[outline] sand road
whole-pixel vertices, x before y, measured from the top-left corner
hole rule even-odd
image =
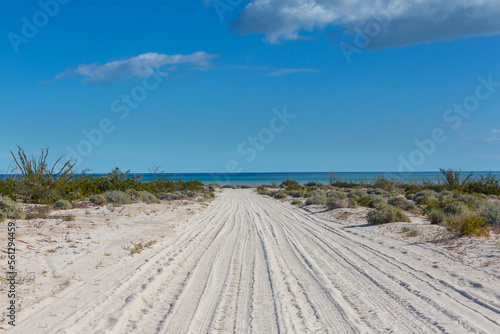
[[[267,197],[260,196],[251,190],[226,190],[202,214],[179,228],[175,236],[165,239],[152,249],[103,270],[92,283],[85,283],[54,298],[48,298],[37,305],[20,313],[15,333],[256,333],[500,333],[500,277],[477,268],[470,268],[446,253],[424,246],[407,247],[408,242],[388,237],[363,234],[363,226],[347,227]]]

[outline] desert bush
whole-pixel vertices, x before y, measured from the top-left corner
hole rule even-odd
[[[370,195],[386,196],[387,197],[389,193],[386,191],[382,189],[371,189],[366,192]]]
[[[103,195],[108,203],[119,204],[131,204],[132,200],[128,194],[122,191],[112,190],[113,191],[108,191],[103,194]]]
[[[455,196],[455,193],[452,191],[446,190],[444,190],[439,193],[439,198],[444,200],[451,199]]]
[[[374,187],[377,188],[390,192],[395,190],[396,186],[396,182],[394,180],[390,180],[383,178],[378,178],[373,184]]]
[[[484,236],[489,237],[490,228],[486,224],[486,219],[482,217],[475,215],[461,215],[459,216],[454,216],[447,218],[446,226],[449,232],[458,237],[463,236],[469,236],[467,237],[476,236]]]
[[[462,215],[469,213],[469,208],[465,203],[456,201],[458,202],[453,202],[447,205],[443,208],[443,211],[448,217]]]
[[[293,190],[289,192],[289,195],[292,197],[296,198],[303,197],[305,195],[305,191],[303,190]]]
[[[422,235],[422,231],[416,228],[408,226],[406,226],[402,228],[402,232],[405,237],[416,237]]]
[[[300,206],[304,205],[304,204],[301,200],[295,199],[291,201],[292,206],[293,205]]]
[[[102,195],[98,194],[95,194],[89,197],[89,201],[95,205],[97,205],[102,206],[107,204],[107,202],[106,198]]]
[[[432,224],[443,224],[446,220],[447,217],[445,213],[439,210],[431,210],[429,214],[429,218]]]
[[[66,200],[61,200],[63,199],[59,200],[55,203],[54,203],[53,207],[58,210],[67,210],[72,209],[72,206],[70,202]]]
[[[356,204],[360,206],[367,207],[369,206],[369,203],[373,201],[373,198],[366,196],[364,197],[351,197],[351,199],[355,201]]]
[[[315,196],[307,199],[305,205],[311,205],[315,204],[318,205],[322,205],[326,204],[326,197],[322,196]]]
[[[138,202],[142,200],[142,195],[138,190],[134,189],[127,189],[125,192],[130,198],[134,203]]]
[[[344,200],[347,199],[347,194],[343,192],[337,191],[330,191],[326,194],[327,198],[328,198]]]
[[[387,201],[382,197],[378,196],[377,197],[372,199],[373,200],[368,203],[368,207],[373,208],[377,208],[382,206],[386,206],[387,205]]]
[[[141,199],[146,203],[159,203],[159,202],[158,198],[154,195],[148,192],[143,190],[144,191],[140,191]]]
[[[387,203],[390,205],[397,207],[404,210],[410,203],[404,198],[400,197],[394,197],[389,199],[388,199]]]
[[[480,216],[486,219],[486,223],[490,225],[496,226],[500,226],[500,204],[491,203],[487,203],[480,211]]]
[[[325,197],[326,199],[326,193],[322,190],[317,189],[315,190],[310,191],[305,194],[305,197],[309,198],[312,197]]]
[[[263,186],[258,186],[257,189],[257,193],[263,195],[267,195],[268,197],[271,193],[271,192],[267,187]]]
[[[350,191],[347,196],[350,197],[368,197],[368,193],[365,191],[361,189],[354,189]]]
[[[329,197],[328,199],[327,197],[326,205],[327,205],[329,209],[350,208],[355,208],[356,206],[356,202],[352,199],[333,197]]]
[[[402,210],[396,207],[387,205],[382,205],[384,206],[380,206],[373,211],[369,212],[367,216],[368,223],[377,225],[398,222],[411,222],[411,220],[406,216]]]
[[[474,195],[467,194],[457,198],[457,201],[465,203],[470,209],[477,209],[482,205],[483,201]]]
[[[2,222],[6,220],[7,219],[21,219],[21,220],[25,218],[25,213],[19,205],[10,198],[6,196],[0,196],[0,222]]]
[[[277,199],[283,199],[288,198],[288,196],[286,192],[284,191],[279,191],[273,196]]]

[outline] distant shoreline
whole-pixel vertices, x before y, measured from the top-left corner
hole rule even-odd
[[[219,173],[167,173],[157,174],[157,177],[165,177],[172,180],[182,178],[183,181],[197,180],[206,184],[215,183],[223,185],[234,185],[257,186],[274,182],[278,184],[287,179],[293,179],[301,183],[313,182],[328,183],[331,172],[246,172],[237,174]],[[335,174],[342,181],[351,182],[362,181],[368,183],[372,182],[381,177],[388,178],[393,178],[402,182],[421,182],[425,180],[436,181],[442,174],[438,171],[430,171],[426,172],[408,172],[404,173],[396,172],[340,172]],[[143,182],[149,182],[153,181],[153,174],[149,173],[129,173],[129,177],[141,177]],[[488,175],[490,171],[473,171],[475,177]],[[89,174],[99,177],[109,175],[106,173]],[[492,171],[493,175],[500,177],[500,171]],[[470,171],[462,171],[464,177],[469,175]],[[3,179],[8,175],[4,174],[0,174],[0,179]]]

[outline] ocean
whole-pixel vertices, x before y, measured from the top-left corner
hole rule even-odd
[[[301,184],[313,181],[324,183],[329,183],[330,172],[292,172],[280,173],[276,172],[274,173],[241,173],[237,174],[215,173],[165,173],[161,175],[173,180],[181,178],[183,181],[198,180],[204,183],[217,183],[221,185],[237,185],[256,186],[273,182],[278,184],[287,179],[295,179]],[[401,181],[408,182],[415,181],[420,182],[426,179],[431,181],[435,181],[441,176],[441,172],[416,172],[412,173],[386,172],[344,172],[346,173],[335,173],[343,181],[356,181],[371,182],[380,177],[391,178]],[[144,182],[149,182],[153,180],[152,174],[148,173],[135,173],[130,176],[140,176]],[[474,172],[474,177],[489,175],[489,172]],[[500,178],[500,172],[491,172],[498,178]],[[465,178],[470,172],[464,172],[462,174]],[[94,174],[97,176],[104,176],[108,174]],[[0,180],[6,176],[0,174]]]
[[[163,175],[171,179],[182,177],[182,181],[194,180],[198,180],[204,183],[217,183],[223,185],[240,185],[255,186],[275,182],[278,184],[287,179],[292,179],[296,180],[300,183],[305,183],[313,181],[324,183],[329,183],[330,172],[300,173],[288,172],[286,173],[243,173],[235,174],[213,173],[167,173]],[[356,181],[371,182],[380,177],[391,178],[406,182],[415,181],[422,181],[426,179],[431,181],[435,181],[441,176],[441,172],[418,172],[410,173],[388,172],[347,172],[343,173],[335,173],[343,181]],[[143,173],[135,175],[141,175],[143,181],[147,182],[152,180],[152,174]],[[474,172],[474,176],[486,175],[490,172]],[[500,172],[493,172],[494,175],[500,178]],[[467,176],[470,172],[463,172],[462,175]]]

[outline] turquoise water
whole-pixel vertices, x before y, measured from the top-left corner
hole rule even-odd
[[[231,174],[207,173],[163,174],[169,178],[182,177],[182,181],[194,180],[198,180],[205,183],[218,183],[222,185],[244,185],[253,186],[275,182],[278,184],[287,179],[295,179],[301,183],[305,183],[313,181],[324,183],[329,183],[330,172],[320,172],[318,173],[249,173]],[[341,181],[356,181],[361,180],[365,182],[371,182],[380,177],[393,178],[406,182],[411,181],[421,181],[428,179],[435,182],[441,174],[440,172],[419,172],[411,173],[385,172],[381,173],[371,172],[347,172],[336,174],[341,177]],[[152,180],[151,174],[140,174],[146,182]],[[474,176],[486,175],[490,172],[474,172]],[[500,172],[493,172],[493,174],[500,178]],[[468,172],[464,172],[463,175],[468,175]]]
[[[324,183],[329,183],[330,172],[319,172],[317,173],[242,173],[238,174],[204,173],[169,173],[161,174],[172,180],[182,177],[182,181],[194,180],[198,180],[205,183],[217,183],[223,185],[240,185],[255,186],[263,184],[269,184],[272,182],[280,183],[284,180],[289,179],[295,179],[301,183],[305,183],[313,181]],[[336,173],[340,177],[342,181],[356,181],[371,182],[380,177],[393,178],[404,182],[415,181],[422,181],[425,179],[436,181],[441,174],[440,172],[419,172],[409,173],[387,172],[348,172],[344,173]],[[153,180],[152,175],[148,173],[142,173],[138,174],[134,174],[142,177],[142,181],[148,182]],[[486,175],[490,172],[474,172],[474,176]],[[500,172],[493,172],[494,175],[500,178]],[[96,176],[104,176],[107,174],[96,174]],[[464,176],[468,175],[468,172],[463,172]],[[0,179],[4,176],[0,174]]]

